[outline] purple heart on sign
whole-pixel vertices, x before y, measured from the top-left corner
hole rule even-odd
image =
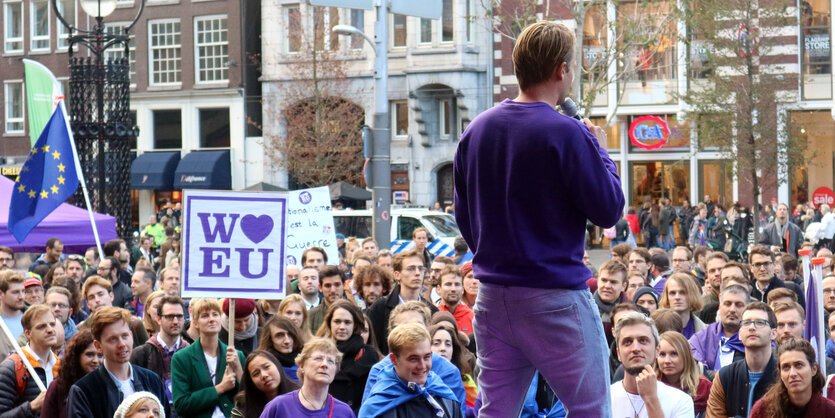
[[[274,224],[272,218],[267,215],[262,215],[258,217],[251,215],[246,215],[241,220],[241,228],[245,236],[253,242],[257,244],[264,240],[272,231]]]

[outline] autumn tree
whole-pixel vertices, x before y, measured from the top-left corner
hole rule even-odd
[[[329,29],[338,23],[339,9],[330,7],[309,7],[305,10],[312,11],[312,19],[302,20],[301,12],[289,21],[289,49],[296,52],[283,62],[285,76],[278,100],[282,109],[266,119],[281,122],[282,128],[277,135],[267,135],[263,138],[265,155],[272,164],[287,170],[291,187],[310,187],[319,186],[342,180],[357,185],[361,185],[363,160],[362,128],[364,121],[364,110],[344,96],[350,89],[350,83],[346,76],[346,63],[340,49],[340,38]],[[311,22],[307,28],[301,22]]]
[[[637,0],[612,1],[602,0],[482,0],[488,12],[486,18],[496,33],[513,42],[525,27],[541,19],[556,20],[574,20],[575,44],[573,63],[581,63],[577,68],[571,95],[582,109],[585,116],[589,116],[593,107],[600,97],[606,95],[610,86],[618,85],[617,96],[613,109],[617,108],[625,91],[625,83],[640,78],[652,62],[655,67],[674,64],[658,63],[657,57],[665,51],[674,48],[676,37],[677,9],[671,6],[672,2]],[[608,19],[610,8],[614,8],[616,19]]]
[[[728,161],[732,161],[741,187],[750,187],[755,215],[759,213],[761,192],[767,188],[773,188],[786,181],[789,167],[806,162],[805,142],[801,137],[792,135],[784,115],[777,107],[794,101],[798,75],[789,73],[780,63],[780,47],[796,43],[796,38],[783,36],[784,28],[797,27],[795,3],[757,0],[684,0],[681,4],[689,32],[685,40],[689,46],[691,77],[689,90],[682,97],[687,106],[686,118],[696,123],[700,146],[717,148]],[[759,216],[753,216],[755,240],[759,233]]]

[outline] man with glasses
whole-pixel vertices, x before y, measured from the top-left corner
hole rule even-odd
[[[98,275],[110,281],[112,285],[112,289],[113,297],[112,306],[119,307],[123,307],[131,301],[133,297],[133,293],[129,287],[119,279],[118,272],[120,271],[119,266],[119,261],[117,258],[110,256],[101,260],[97,268]]]
[[[745,348],[745,361],[739,361],[720,369],[713,381],[707,405],[707,415],[713,417],[722,417],[747,416],[753,404],[763,396],[776,379],[776,361],[773,355],[771,343],[777,338],[777,321],[773,311],[764,302],[752,302],[743,311],[740,326],[739,336]]]
[[[398,305],[407,301],[420,301],[427,305],[433,314],[439,310],[420,295],[426,270],[422,253],[414,250],[397,253],[393,260],[393,266],[396,284],[389,295],[379,298],[368,310],[368,315],[371,321],[378,344],[382,353],[388,353],[387,339],[388,335],[387,325],[392,310]]]
[[[165,390],[172,413],[174,413],[171,385],[170,367],[171,359],[177,351],[190,345],[180,335],[185,324],[183,300],[178,297],[171,295],[165,295],[160,300],[158,307],[160,329],[158,333],[150,338],[146,343],[135,348],[132,353],[130,359],[131,363],[150,370],[160,376],[164,383]]]
[[[835,275],[828,275],[830,276],[825,276],[822,282],[822,288],[824,309],[827,321],[833,311],[835,311]]]
[[[774,272],[774,256],[771,250],[764,246],[755,246],[750,250],[748,258],[753,278],[751,289],[751,295],[752,299],[757,301],[766,302],[768,293],[777,288],[788,288],[794,291],[798,297],[798,303],[805,307],[805,299],[802,291],[793,282],[787,283],[777,277]]]
[[[7,269],[14,269],[15,265],[14,252],[11,248],[3,246],[0,249],[0,271]]]
[[[672,257],[672,268],[674,272],[678,272],[691,273],[691,261],[692,255],[690,249],[685,246],[678,246],[673,250]]]
[[[64,335],[65,341],[69,341],[69,339],[77,333],[77,326],[70,316],[74,312],[70,304],[71,294],[66,288],[59,286],[52,286],[46,293],[45,301],[46,305],[50,307],[56,319],[60,322],[64,329]]]
[[[442,298],[438,291],[440,284],[440,274],[446,266],[455,265],[451,258],[443,256],[439,256],[432,260],[430,265],[427,285],[425,286],[422,295],[424,299],[430,300],[433,304],[437,305],[442,302]]]

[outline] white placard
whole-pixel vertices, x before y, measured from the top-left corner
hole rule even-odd
[[[325,250],[328,260],[327,264],[334,265],[339,265],[339,255],[336,243],[336,236],[330,198],[329,188],[325,186],[314,188],[298,190],[288,192],[287,230],[286,241],[286,264],[301,266],[302,254],[307,247],[320,247]]]
[[[192,190],[183,190],[183,196],[182,285],[182,296],[186,298],[200,297],[265,299],[282,299],[285,293],[284,284],[284,270],[286,223],[287,193],[275,193]]]

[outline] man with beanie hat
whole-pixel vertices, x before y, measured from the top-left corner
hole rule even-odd
[[[128,411],[130,411],[133,406],[140,402],[149,404],[150,413],[157,418],[166,418],[165,411],[159,399],[152,393],[144,391],[137,392],[125,398],[121,403],[114,414],[113,418],[127,418]],[[140,408],[143,405],[139,405]]]
[[[258,337],[261,331],[258,322],[258,317],[256,312],[256,302],[251,299],[235,299],[235,321],[234,330],[235,348],[240,350],[246,356],[258,347]],[[219,334],[220,341],[228,342],[229,303],[229,299],[224,299],[222,305],[223,315],[221,319],[222,329]]]
[[[636,290],[633,298],[633,302],[647,310],[651,314],[657,310],[658,308],[659,297],[653,288],[648,286],[643,286]]]

